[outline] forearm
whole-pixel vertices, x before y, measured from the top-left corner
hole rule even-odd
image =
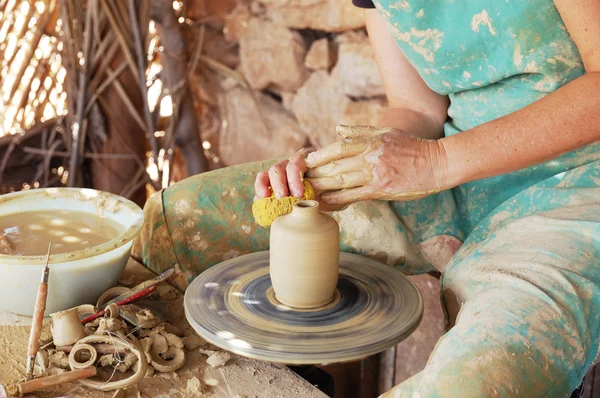
[[[430,139],[437,139],[443,137],[443,124],[420,112],[411,110],[406,108],[396,107],[389,107],[380,120],[378,124],[379,127],[391,127],[419,137]]]
[[[446,171],[446,182],[451,187],[470,181],[491,177],[511,172],[550,160],[590,143],[600,140],[600,95],[600,73],[588,73],[536,102],[518,111],[459,134],[444,138],[439,141],[447,159]]]

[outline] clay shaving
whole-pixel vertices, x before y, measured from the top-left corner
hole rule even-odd
[[[168,309],[169,319],[152,329],[136,330],[138,345],[152,363],[152,355],[157,355],[170,366],[168,362],[176,357],[173,353],[181,349],[185,356],[185,364],[175,371],[163,373],[150,370],[143,379],[135,385],[124,390],[105,392],[89,389],[76,382],[37,392],[36,397],[47,398],[60,396],[69,397],[94,398],[123,397],[127,398],[164,396],[214,398],[250,397],[273,398],[287,397],[310,398],[322,398],[326,396],[283,366],[260,362],[236,356],[211,345],[195,334],[183,315],[181,295],[162,289]],[[0,326],[0,380],[4,385],[21,381],[25,372],[25,361],[29,327],[23,326]],[[121,380],[134,373],[137,366],[132,356],[121,350],[107,353],[103,344],[90,343],[100,351],[96,366],[103,365],[99,370],[98,380]],[[95,335],[99,329],[113,334],[124,335],[130,333],[133,328],[119,319],[101,318],[86,325],[86,334]],[[52,346],[40,357],[48,356],[46,375],[62,373],[68,369],[68,347],[60,352]],[[48,341],[51,335],[48,321],[42,333],[42,341]],[[153,337],[160,341],[155,350],[160,352],[152,354]],[[43,369],[36,367],[36,374],[40,375]]]
[[[207,358],[207,362],[211,367],[215,368],[220,367],[224,365],[231,359],[231,355],[229,352],[223,351],[218,351]]]
[[[6,237],[2,234],[0,234],[0,254],[9,255],[13,254],[14,252],[12,245],[10,243]]]

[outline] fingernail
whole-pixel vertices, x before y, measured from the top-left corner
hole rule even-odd
[[[276,198],[279,198],[280,199],[284,197],[284,195],[283,191],[280,190],[276,190],[275,192]]]
[[[313,163],[317,160],[317,157],[314,152],[311,153],[307,155],[305,162],[308,166],[309,165]]]
[[[294,189],[291,188],[290,190],[292,194],[292,196],[297,197],[295,198],[300,198],[301,196],[299,190],[294,188]]]
[[[327,203],[332,204],[336,204],[337,202],[338,201],[334,198],[326,197],[322,197],[322,201],[323,200]]]

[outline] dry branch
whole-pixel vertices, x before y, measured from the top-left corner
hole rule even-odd
[[[102,153],[101,153],[88,152],[81,155],[85,158],[92,159],[102,159],[125,160],[134,160],[136,159],[135,155],[129,154]],[[29,147],[22,147],[23,152],[32,154],[48,156],[48,155],[53,156],[67,158],[71,157],[71,153],[62,151],[58,151]]]
[[[118,42],[120,43],[123,54],[129,65],[132,73],[138,79],[138,71],[134,60],[131,53],[129,45],[130,41],[124,36],[128,33],[121,27],[112,12],[110,6],[111,1],[107,0],[103,0],[101,3],[112,28],[115,33],[117,37]]]
[[[76,127],[72,127],[74,133],[77,128],[77,134],[73,134],[73,144],[71,150],[72,155],[69,162],[69,166],[68,187],[74,187],[80,164],[80,157],[83,151],[86,135],[86,131],[84,117],[84,110],[86,97],[88,77],[88,66],[90,63],[90,51],[93,34],[91,26],[92,14],[92,10],[93,4],[98,0],[89,0],[85,18],[85,25],[80,29],[84,30],[83,64],[79,73],[79,84],[77,96],[77,106]]]
[[[157,160],[158,156],[158,146],[156,138],[154,134],[154,124],[151,115],[148,102],[148,94],[145,76],[146,65],[144,53],[142,49],[142,41],[139,28],[138,17],[135,7],[135,0],[129,0],[129,14],[133,33],[134,47],[137,60],[139,88],[142,94],[142,99],[144,115],[146,122],[147,133],[149,138],[153,158],[156,164],[158,164]]]
[[[18,140],[15,136],[11,141],[11,142],[2,159],[2,161],[0,165],[0,185],[2,184],[3,180],[4,172],[8,163],[9,160],[18,142]]]
[[[121,74],[127,68],[127,64],[125,62],[118,66],[115,71],[108,74],[107,76],[97,88],[93,89],[93,94],[90,99],[86,106],[85,112],[86,116],[96,102],[98,97],[103,93],[105,89],[111,86],[114,82]],[[90,84],[94,87],[95,80]],[[141,126],[143,127],[143,123]]]
[[[37,27],[36,31],[30,45],[27,50],[24,54],[24,60],[30,60],[34,54],[44,33],[44,28],[48,21],[50,17],[51,13],[49,12],[45,14],[44,13],[44,17],[39,25],[36,25]],[[11,87],[10,97],[12,98],[19,87],[19,83],[22,79],[28,66],[29,66],[29,62],[25,61],[22,65],[15,78],[15,84]]]
[[[0,29],[20,36],[18,48],[8,54],[3,53],[7,46],[0,50],[0,64],[6,70],[16,70],[13,75],[2,74],[2,78],[14,80],[6,90],[17,112],[11,130],[27,134],[0,138],[0,183],[14,183],[19,166],[27,176],[23,181],[39,182],[40,186],[54,184],[74,186],[92,184],[79,178],[90,174],[80,172],[90,166],[94,184],[102,179],[126,180],[125,185],[107,183],[103,185],[128,196],[145,191],[143,186],[149,183],[157,190],[163,187],[158,181],[152,181],[147,173],[145,153],[149,144],[155,165],[164,170],[163,184],[168,184],[176,145],[180,147],[190,174],[196,174],[207,170],[207,164],[198,130],[198,123],[187,77],[200,63],[207,65],[202,55],[204,26],[200,26],[200,38],[194,48],[191,63],[187,58],[186,43],[171,0],[45,0],[43,10],[36,7],[36,0],[0,1]],[[169,119],[159,118],[159,105],[152,114],[148,101],[147,68],[155,63],[162,63],[162,71],[151,78],[161,80],[163,89],[158,102],[166,95],[172,96],[173,112]],[[57,112],[64,105],[54,101],[56,93],[62,99],[62,90],[66,92],[66,114],[41,125],[46,110]],[[154,46],[159,40],[149,30],[151,12],[160,34],[160,48]],[[166,135],[160,140],[154,133],[157,125],[166,126]],[[55,173],[62,166],[68,173],[68,180],[61,182],[61,173]],[[119,170],[112,165],[113,160],[131,164]],[[58,78],[57,61],[66,72],[64,80]],[[47,46],[41,54],[38,49],[47,41],[52,48],[49,57]],[[17,14],[26,21],[21,29],[15,23]],[[113,169],[97,179],[94,173],[105,169]],[[24,2],[30,5],[24,14],[18,6]],[[151,58],[147,56],[151,42],[153,51]],[[38,18],[38,23],[30,24],[31,18]],[[34,118],[34,128],[26,126]],[[53,58],[60,48],[61,57]],[[163,150],[165,159],[157,159]],[[25,38],[24,29],[30,30]]]
[[[116,90],[133,118],[142,130],[146,130],[145,124],[136,107],[131,101],[127,92],[123,87],[119,81],[112,76],[116,73],[110,68],[107,68],[107,75],[109,79],[113,79],[113,85]]]
[[[19,44],[12,53],[10,58],[5,62],[5,65],[11,65],[19,51],[19,50],[25,41],[24,35],[27,29],[27,23],[33,15],[35,11],[35,5],[32,5],[31,2],[27,1],[29,5],[28,13],[25,17],[25,20],[21,28],[20,32],[15,34],[19,39]]]
[[[185,159],[189,174],[193,175],[207,171],[208,167],[198,129],[198,124],[193,103],[193,99],[187,83],[187,57],[185,45],[186,41],[181,31],[170,0],[152,0],[150,15],[157,25],[160,39],[164,49],[163,66],[166,76],[166,82],[174,105],[173,116],[170,122],[170,133],[167,138],[168,146],[169,166],[174,152],[174,144],[177,143]]]

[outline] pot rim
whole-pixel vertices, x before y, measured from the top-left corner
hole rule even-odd
[[[42,188],[11,193],[0,196],[0,205],[11,201],[18,200],[26,196],[46,196],[50,195],[58,197],[65,197],[77,200],[79,195],[86,195],[90,198],[103,196],[104,198],[113,200],[119,202],[119,211],[127,211],[135,219],[127,225],[121,224],[125,229],[113,239],[98,245],[74,251],[54,255],[50,254],[49,264],[55,264],[55,266],[76,261],[90,258],[104,254],[120,248],[126,245],[138,235],[142,227],[144,220],[143,210],[136,204],[128,199],[108,192],[87,188],[68,188],[59,187],[55,188]],[[24,267],[29,266],[40,266],[45,264],[46,260],[46,255],[31,256],[24,256],[0,254],[0,266],[15,265]]]
[[[310,199],[303,199],[296,201],[293,205],[294,207],[305,208],[311,208],[318,207],[319,205],[318,201]]]

